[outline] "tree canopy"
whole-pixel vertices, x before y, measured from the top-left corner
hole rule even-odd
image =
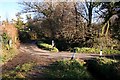
[[[119,7],[120,2],[94,2],[85,0],[85,2],[23,2],[19,4],[22,4],[24,6],[22,11],[20,12],[23,13],[34,13],[33,18],[28,19],[27,26],[29,30],[30,27],[30,34],[33,33],[36,35],[37,39],[40,39],[47,38],[47,40],[55,39],[58,43],[56,45],[62,47],[63,46],[65,47],[66,46],[66,50],[69,46],[71,47],[75,46],[86,47],[100,47],[101,43],[101,41],[104,42],[108,41],[107,42],[106,45],[102,45],[107,47],[110,46],[115,45],[114,40],[119,42],[120,28],[119,29],[120,23],[119,25],[120,13],[120,5]],[[106,38],[100,35],[104,33],[109,35],[108,36],[107,38]],[[108,45],[107,43],[112,43],[114,44]],[[103,38],[103,41],[99,39]],[[62,45],[60,46],[60,44],[64,44],[66,45]],[[93,22],[96,20],[98,22]],[[65,43],[60,43],[63,42]]]

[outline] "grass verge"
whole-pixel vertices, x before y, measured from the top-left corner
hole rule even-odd
[[[75,47],[77,53],[100,53],[100,49],[93,48],[89,48],[83,47],[84,48]],[[120,51],[119,50],[107,49],[103,49],[102,52],[103,50],[103,54],[120,54]]]
[[[37,44],[38,47],[42,49],[51,51],[52,52],[58,52],[59,51],[56,47],[52,47],[52,45],[45,43],[44,43],[40,41],[38,41]]]
[[[87,63],[88,70],[96,79],[97,80],[120,80],[120,63],[119,65],[120,61],[115,60],[106,58],[95,58],[97,59],[89,60]]]
[[[69,80],[67,79],[73,80],[71,79],[78,80],[94,80],[89,73],[90,72],[87,72],[85,65],[84,67],[85,62],[84,61],[72,60],[65,60],[61,61],[57,61],[51,64],[49,68],[45,70],[46,75],[47,73],[47,78],[52,79],[58,79]]]

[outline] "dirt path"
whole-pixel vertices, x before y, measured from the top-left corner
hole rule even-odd
[[[70,52],[60,52],[54,53],[49,51],[43,50],[39,48],[34,44],[21,44],[21,45],[19,49],[20,53],[18,54],[13,58],[7,62],[3,65],[2,66],[2,71],[3,73],[7,73],[11,70],[13,70],[17,67],[15,66],[22,65],[25,63],[27,63],[33,61],[35,64],[33,68],[32,67],[31,71],[27,72],[27,74],[23,76],[26,76],[24,77],[30,80],[40,80],[40,79],[44,80],[45,77],[43,76],[47,75],[43,72],[43,70],[50,65],[48,64],[52,64],[51,63],[56,61],[59,60],[67,59],[70,60],[72,55],[74,54]],[[75,56],[75,58],[80,59],[88,59],[92,58],[97,57],[100,55],[98,54],[88,54],[76,53]]]
[[[48,58],[62,59],[67,59],[65,58],[70,59],[73,54],[74,53],[68,52],[56,52],[56,53],[44,50],[38,48],[36,45],[32,44],[23,44],[25,45],[22,44],[20,48],[20,51],[23,52],[24,52],[33,56],[46,56],[46,58],[50,59]],[[87,59],[92,58],[100,55],[98,54],[88,54],[76,53],[75,56],[75,58],[80,59]]]
[[[21,44],[20,49],[19,47],[20,52],[19,54],[15,56],[12,60],[10,60],[2,66],[3,71],[4,72],[2,73],[7,72],[12,69],[13,71],[17,65],[24,65],[22,64],[27,63],[33,61],[34,61],[34,62],[36,65],[30,72],[29,71],[25,77],[27,78],[31,78],[32,77],[33,79],[30,80],[34,80],[34,78],[40,78],[44,78],[44,74],[45,76],[44,72],[41,71],[44,69],[45,69],[45,67],[49,66],[49,64],[58,60],[69,59],[71,59],[71,57],[73,53],[67,52],[60,52],[54,53],[44,50],[40,49],[34,44]],[[75,58],[80,59],[87,59],[92,58],[100,55],[96,54],[80,54],[76,53],[75,56]]]

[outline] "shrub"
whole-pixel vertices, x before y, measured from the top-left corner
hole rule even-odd
[[[99,53],[99,49],[92,48],[88,48],[82,47],[84,48],[75,47],[76,51],[79,53]]]
[[[94,77],[98,78],[96,79],[105,80],[120,80],[120,76],[117,74],[119,73],[117,69],[116,68],[117,64],[118,66],[118,61],[112,59],[102,58],[97,58],[93,60],[89,60],[87,63],[88,67],[87,65],[88,69],[88,71],[90,71]]]
[[[100,49],[94,48],[90,48],[82,47],[84,48],[75,47],[77,53],[99,53],[100,51]],[[103,54],[120,54],[120,51],[119,50],[107,49],[103,49]]]
[[[62,79],[66,80],[65,79],[67,80],[69,79],[82,80],[93,80],[89,73],[87,72],[86,67],[84,67],[85,62],[84,61],[70,60],[64,60],[62,61],[57,61],[50,65],[50,67],[46,70],[44,71],[46,72],[48,76],[46,77],[53,79],[59,79],[57,78]]]
[[[19,40],[24,43],[30,41],[30,36],[27,31],[22,30],[20,31],[19,32]]]
[[[13,48],[9,50],[5,50],[7,49],[4,47],[2,47],[2,53],[1,58],[2,56],[1,60],[2,58],[2,62],[6,62],[13,58],[14,57],[16,57],[14,56],[18,54],[18,49]]]
[[[105,49],[104,51],[103,49],[103,53],[108,54],[120,54],[120,51],[118,50],[109,49]]]
[[[31,70],[33,66],[34,65],[36,65],[34,63],[30,62],[26,63],[25,63],[22,65],[20,66],[19,64],[15,69],[16,71],[27,72]]]
[[[10,48],[9,43],[8,43],[10,39],[10,37],[5,33],[2,34],[3,44],[2,42],[4,49],[5,47],[8,51]]]
[[[39,48],[41,48],[45,50],[48,50],[52,52],[58,52],[59,51],[56,47],[52,47],[52,45],[45,43],[44,43],[40,41],[37,43],[37,44]]]

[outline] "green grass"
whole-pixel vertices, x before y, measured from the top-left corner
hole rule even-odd
[[[119,67],[120,67],[119,63],[120,63],[119,61],[111,59],[105,58],[96,58],[96,59],[88,61],[87,63],[88,67],[87,65],[88,69],[89,72],[90,70],[90,74],[91,72],[93,76],[94,74],[94,77],[98,78],[96,79],[105,80],[120,80],[120,72],[119,74],[120,70]]]
[[[52,47],[52,45],[45,43],[44,43],[40,41],[39,40],[37,44],[38,46],[38,47],[42,49],[51,51],[52,52],[58,52],[59,51],[56,47]]]
[[[20,80],[18,79],[25,80],[26,79],[27,80],[26,77],[28,75],[28,71],[29,72],[34,68],[32,67],[36,65],[32,62],[27,62],[29,63],[25,63],[21,65],[17,65],[14,69],[8,70],[7,70],[3,73],[2,74],[2,79],[5,80],[18,80],[16,79]]]
[[[94,48],[90,48],[82,47],[84,48],[75,47],[77,53],[98,53],[99,54],[100,53],[100,49]],[[107,49],[103,49],[102,52],[103,50],[103,54],[120,54],[120,51],[119,50]]]
[[[56,61],[56,62],[51,64],[49,68],[45,70],[45,74],[46,73],[48,78],[51,79],[61,79],[66,80],[70,79],[71,80],[71,79],[78,80],[94,80],[91,76],[87,71],[85,65],[84,67],[85,62],[84,61],[72,60],[65,60],[61,61]]]
[[[17,71],[26,72],[30,71],[32,69],[33,65],[36,65],[34,63],[28,62],[30,63],[25,63],[22,65],[20,65],[16,66],[15,70]]]

